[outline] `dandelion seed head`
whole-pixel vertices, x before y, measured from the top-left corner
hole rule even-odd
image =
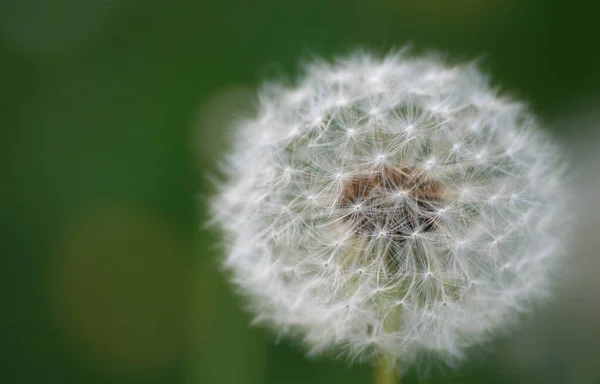
[[[488,79],[472,65],[448,66],[435,57],[412,57],[403,51],[380,59],[360,52],[331,62],[316,61],[309,65],[295,86],[269,85],[262,90],[257,117],[240,123],[222,172],[226,175],[210,205],[214,221],[224,234],[226,253],[224,264],[238,290],[247,297],[257,322],[265,324],[281,334],[299,337],[313,354],[337,349],[350,357],[372,358],[378,349],[407,364],[417,358],[416,351],[432,351],[448,361],[462,358],[467,347],[487,340],[495,333],[511,327],[522,313],[550,291],[553,275],[565,250],[569,224],[564,160],[560,149],[538,125],[524,104],[500,96],[488,84]]]

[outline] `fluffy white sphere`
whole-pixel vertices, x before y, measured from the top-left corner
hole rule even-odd
[[[434,57],[414,58],[400,52],[380,59],[361,53],[330,62],[318,61],[308,64],[305,73],[295,87],[271,82],[261,91],[258,115],[236,126],[233,147],[223,168],[227,177],[210,203],[214,220],[225,236],[226,266],[240,292],[247,297],[258,322],[265,323],[281,333],[299,336],[313,354],[336,348],[351,357],[368,357],[380,351],[401,362],[411,362],[419,351],[430,350],[449,360],[460,357],[465,348],[507,327],[536,300],[548,293],[554,270],[563,253],[567,219],[564,163],[559,149],[537,125],[522,103],[498,96],[485,77],[472,65],[449,67]]]

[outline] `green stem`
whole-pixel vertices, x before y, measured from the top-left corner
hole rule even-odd
[[[384,355],[380,355],[376,365],[374,373],[375,379],[375,384],[399,384],[399,379],[397,374],[397,370],[394,364],[392,364],[389,358]]]

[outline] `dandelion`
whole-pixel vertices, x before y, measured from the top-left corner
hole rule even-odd
[[[487,341],[492,335],[507,329],[539,299],[547,296],[564,248],[568,230],[564,161],[559,147],[541,130],[524,104],[499,95],[486,78],[473,64],[449,67],[436,57],[413,57],[401,51],[381,59],[360,52],[331,62],[317,61],[307,64],[303,77],[293,86],[270,82],[260,92],[258,115],[237,125],[232,146],[224,167],[225,179],[210,204],[215,224],[222,230],[227,255],[223,263],[236,287],[248,300],[256,322],[267,325],[280,334],[301,339],[311,355],[335,350],[351,359],[378,360],[387,370],[415,362],[421,352],[432,352],[449,363],[461,359],[468,347]]]

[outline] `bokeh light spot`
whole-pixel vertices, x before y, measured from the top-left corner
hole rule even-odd
[[[73,341],[77,351],[105,370],[107,365],[119,369],[128,369],[150,373],[168,367],[185,352],[183,340],[188,320],[188,300],[190,280],[186,264],[185,249],[173,228],[149,212],[126,205],[110,204],[81,211],[65,229],[52,277],[53,303],[64,330]]]

